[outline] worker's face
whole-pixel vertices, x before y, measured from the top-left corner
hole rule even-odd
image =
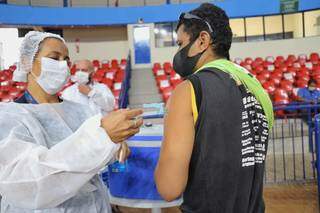
[[[193,74],[191,73],[204,65],[203,56],[210,52],[211,50],[210,46],[211,42],[211,37],[207,31],[201,31],[198,37],[192,42],[190,35],[185,31],[183,23],[177,31],[177,43],[179,47],[174,59],[175,68],[178,73],[184,77],[188,75]]]
[[[60,61],[66,60],[69,64],[71,62],[70,61],[68,49],[64,43],[60,40],[55,38],[47,38],[40,44],[39,49],[40,49],[35,58],[32,69],[33,74],[37,76],[40,76],[41,72],[41,58],[44,57],[50,58],[55,60]]]
[[[77,71],[81,71],[86,72],[90,74],[92,74],[94,70],[94,68],[91,62],[89,61],[81,61],[77,63],[76,66]]]
[[[308,86],[308,88],[310,91],[314,91],[316,88],[316,84],[312,82],[312,84],[311,82]]]

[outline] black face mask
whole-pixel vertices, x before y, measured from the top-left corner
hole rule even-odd
[[[197,54],[197,55],[190,57],[188,55],[190,49],[192,45],[195,41],[193,41],[183,48],[178,52],[176,54],[174,57],[173,62],[173,68],[177,74],[178,73],[181,77],[185,78],[190,75],[193,74],[194,70],[195,67],[202,54],[206,51],[205,50],[202,52]]]

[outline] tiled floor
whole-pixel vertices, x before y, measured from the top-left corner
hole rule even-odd
[[[294,185],[280,185],[266,186],[264,192],[265,201],[266,205],[266,213],[319,213],[317,194],[317,186],[314,184],[296,184]]]
[[[318,203],[317,196],[317,188],[315,184],[296,184],[292,185],[273,185],[265,186],[264,192],[264,196],[266,205],[266,213],[319,213]],[[132,209],[128,208],[120,207],[121,212],[126,213],[150,213],[151,211],[147,209]],[[178,208],[171,208],[169,209],[162,210],[162,213],[179,213]]]

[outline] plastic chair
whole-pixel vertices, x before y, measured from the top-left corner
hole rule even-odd
[[[287,62],[291,62],[292,63],[296,61],[297,59],[295,55],[291,54],[289,56],[288,54],[287,61]]]
[[[100,61],[95,59],[95,60],[92,61],[94,67],[96,67],[100,68]]]
[[[120,65],[121,64],[122,65],[126,65],[127,64],[127,60],[125,59],[121,59]]]
[[[285,90],[288,94],[291,94],[293,89],[293,82],[292,82],[288,80],[282,80],[280,83],[280,88]]]
[[[304,88],[308,86],[308,81],[307,81],[303,79],[299,79],[297,80],[296,80],[295,84],[297,88]]]
[[[254,60],[250,57],[246,57],[248,58],[245,58],[244,62],[247,64],[251,65],[253,61]]]
[[[111,64],[112,69],[113,68],[117,68],[119,65],[119,64],[117,59],[112,59]]]
[[[233,62],[239,65],[242,63],[242,59],[240,58],[236,58],[232,61],[235,61]]]
[[[276,58],[276,62],[277,61],[282,63],[285,62],[285,58],[282,56],[277,56]]]
[[[120,82],[116,83],[113,85],[113,91],[118,91],[119,90],[120,91],[122,87],[122,83],[118,83]]]
[[[265,62],[266,61],[270,63],[274,63],[275,60],[273,56],[268,56],[265,58]]]
[[[314,64],[318,64],[319,60],[319,54],[317,53],[311,53],[310,56],[310,61]]]
[[[156,64],[155,62],[153,68],[156,69],[161,69],[162,68],[160,63],[157,62]]]
[[[258,81],[262,84],[265,84],[263,83],[267,82],[268,79],[264,76],[263,75],[259,75],[256,77]]]
[[[276,90],[274,92],[274,97],[281,98],[285,98],[289,99],[289,95],[288,95],[287,91],[281,88],[276,88]]]
[[[264,69],[262,65],[259,65],[254,69],[257,74],[259,74],[264,71]]]
[[[114,87],[113,86],[113,81],[107,78],[102,78],[101,83],[102,83],[109,87],[110,88]]]
[[[167,80],[161,80],[159,83],[159,88],[160,92],[164,93],[162,92],[168,88],[171,88],[171,85],[169,81]]]
[[[273,82],[272,81],[268,81],[266,82],[262,85],[265,90],[266,90],[269,95],[273,95],[274,92],[276,88]]]

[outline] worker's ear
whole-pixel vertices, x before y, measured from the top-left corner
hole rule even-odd
[[[210,34],[206,31],[201,31],[198,38],[198,47],[200,51],[201,52],[202,52],[207,49],[208,49],[209,45],[210,47],[211,42],[211,38]]]

